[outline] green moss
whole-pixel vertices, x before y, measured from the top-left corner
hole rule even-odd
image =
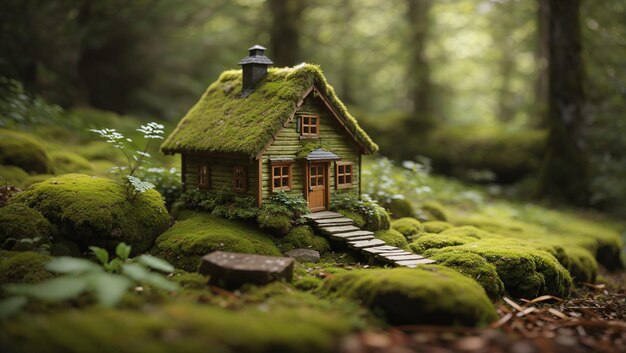
[[[590,252],[582,247],[569,246],[563,249],[569,261],[569,262],[566,266],[572,278],[576,282],[594,283],[596,279],[598,271],[598,264],[596,260]]]
[[[0,248],[8,250],[26,250],[35,249],[40,246],[45,244],[49,245],[52,227],[49,221],[45,218],[37,211],[21,203],[14,203],[0,208]]]
[[[50,158],[54,167],[54,173],[59,174],[73,173],[91,170],[92,169],[91,165],[89,161],[83,157],[77,154],[71,152],[65,151],[54,151],[49,154]]]
[[[24,252],[0,251],[0,284],[15,283],[33,283],[42,281],[53,277],[52,273],[48,272],[44,267],[45,263],[51,260],[50,256],[35,252],[28,251]]]
[[[178,269],[177,269],[175,273],[169,277],[173,281],[179,284],[182,288],[187,289],[207,289],[208,283],[208,278],[201,274],[194,272],[188,272]]]
[[[111,144],[103,141],[93,141],[81,146],[79,150],[77,151],[81,156],[90,161],[95,160],[105,160],[111,162],[118,162],[123,156],[117,149],[111,148]]]
[[[294,105],[300,100],[307,89],[316,84],[335,107],[348,129],[355,135],[358,142],[369,152],[375,152],[378,148],[361,128],[335,94],[333,89],[326,81],[319,67],[307,64],[289,68],[270,68],[266,76],[249,96],[241,98],[242,70],[234,70],[223,72],[216,82],[211,85],[196,104],[181,121],[173,132],[160,147],[165,152],[198,151],[235,152],[253,156],[257,155],[276,132],[281,129],[294,111]]]
[[[572,282],[570,275],[554,256],[545,251],[537,249],[523,242],[510,239],[486,238],[456,246],[452,246],[440,249],[431,249],[424,252],[424,256],[429,257],[438,255],[445,257],[448,252],[465,252],[479,255],[496,267],[498,275],[503,282],[508,293],[514,297],[525,298],[534,298],[543,294],[548,294],[563,297],[568,295]]]
[[[128,201],[124,187],[112,180],[79,174],[66,174],[33,185],[23,192],[17,194],[11,199],[12,203],[24,203],[37,210],[53,224],[57,226],[63,237],[74,241],[84,248],[90,245],[102,246],[111,250],[120,242],[124,242],[132,246],[135,253],[142,252],[150,248],[157,236],[165,230],[169,223],[169,217],[159,193],[152,189],[141,194],[132,202]]]
[[[29,178],[29,174],[19,167],[10,165],[0,165],[0,186],[8,185],[15,186],[22,186],[27,179]]]
[[[0,165],[11,165],[19,167],[29,173],[49,173],[51,169],[51,165],[47,154],[44,148],[39,142],[29,135],[5,129],[0,129]]]
[[[428,220],[435,221],[448,221],[449,217],[445,208],[441,204],[437,202],[432,201],[424,203],[421,207],[422,211],[427,215]]]
[[[366,226],[366,221],[364,217],[362,215],[355,211],[342,209],[343,210],[338,210],[337,212],[342,214],[343,216],[351,219],[356,227],[363,228]]]
[[[0,327],[0,344],[10,352],[80,352],[93,351],[95,346],[99,352],[109,352],[126,353],[142,351],[156,353],[179,352],[295,352],[333,352],[339,339],[354,329],[349,320],[337,313],[316,309],[295,307],[287,309],[276,308],[270,311],[254,308],[234,311],[197,304],[182,303],[152,307],[146,311],[90,309],[78,311],[23,317],[3,323]]]
[[[431,324],[446,325],[450,324],[473,325],[482,325],[490,323],[497,318],[495,310],[482,287],[472,280],[451,269],[439,266],[424,266],[416,269],[397,268],[393,269],[359,270],[351,271],[330,278],[324,282],[320,292],[328,297],[343,297],[361,301],[365,305],[376,312],[381,312],[388,322],[395,325],[418,324]]]
[[[410,243],[410,247],[413,251],[420,254],[429,249],[435,249],[466,244],[485,238],[502,238],[501,236],[487,232],[471,226],[465,226],[461,227],[455,227],[447,229],[438,234],[424,233],[417,239]]]
[[[406,217],[415,217],[415,212],[413,207],[409,201],[403,198],[393,198],[387,202],[382,204],[389,212],[391,216],[395,219]]]
[[[405,217],[391,221],[391,228],[397,231],[403,235],[406,239],[411,240],[416,239],[421,234],[425,231],[425,229],[421,222],[414,218],[409,217]]]
[[[163,258],[172,263],[175,267],[190,271],[196,271],[201,261],[201,257],[215,250],[255,254],[280,256],[280,252],[273,243],[271,238],[256,229],[239,222],[222,219],[205,213],[194,213],[183,220],[178,221],[168,230],[158,237],[151,253]]]
[[[478,282],[484,289],[487,294],[492,300],[496,300],[502,297],[504,293],[504,285],[497,273],[495,266],[489,263],[479,255],[462,251],[456,251],[452,249],[433,256],[430,258],[436,260],[438,264],[451,268],[468,277]]]
[[[424,231],[427,233],[440,233],[447,229],[451,228],[454,226],[451,224],[446,222],[440,221],[428,221],[422,223],[424,227]]]
[[[293,227],[292,220],[289,216],[281,214],[275,214],[270,212],[266,212],[262,209],[261,209],[257,218],[259,228],[279,237],[287,235],[291,231]]]
[[[277,244],[280,250],[284,253],[291,250],[299,248],[310,249],[318,251],[321,253],[327,252],[331,249],[327,239],[323,237],[315,235],[309,226],[300,226],[295,228],[294,228],[284,237],[278,240]]]
[[[375,237],[384,241],[389,245],[394,246],[401,248],[406,248],[408,245],[406,238],[399,232],[393,229],[388,229],[386,230],[382,230],[375,232]]]
[[[22,188],[27,188],[32,185],[43,181],[48,179],[52,177],[54,177],[54,175],[50,174],[38,174],[36,175],[31,175],[27,178],[21,183]]]

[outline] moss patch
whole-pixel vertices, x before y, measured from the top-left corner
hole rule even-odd
[[[215,83],[214,81],[196,104],[180,122],[174,131],[164,142],[161,147],[164,152],[198,151],[235,152],[255,157],[276,132],[280,129],[295,110],[295,104],[300,100],[307,89],[316,84],[335,107],[347,128],[355,135],[358,142],[371,152],[377,151],[378,147],[360,127],[335,94],[333,89],[327,82],[318,66],[306,64],[290,68],[270,68],[267,74],[250,95],[242,99],[242,70],[232,70],[223,72]]]
[[[441,204],[437,202],[432,201],[424,203],[421,207],[422,212],[426,214],[428,220],[435,221],[448,221],[449,217],[447,212],[445,208]]]
[[[387,202],[381,204],[389,211],[391,217],[395,219],[406,217],[413,217],[415,214],[413,207],[409,201],[403,198],[393,198]]]
[[[169,223],[169,217],[159,193],[153,189],[141,194],[132,202],[128,202],[124,187],[112,180],[79,174],[66,174],[33,185],[23,192],[17,194],[11,199],[12,203],[24,203],[37,210],[53,224],[57,226],[63,237],[73,240],[84,248],[90,245],[101,246],[112,250],[120,242],[125,242],[133,247],[135,254],[149,249],[158,235],[166,229]]]
[[[27,179],[29,178],[29,174],[21,168],[16,166],[10,165],[0,165],[0,186],[8,185],[17,186],[22,186]]]
[[[158,237],[151,253],[163,258],[172,263],[175,267],[190,271],[196,271],[201,261],[201,257],[212,251],[216,250],[255,254],[280,256],[281,255],[270,237],[256,229],[239,222],[222,219],[205,213],[194,213],[186,216],[184,220],[177,221],[171,228]]]
[[[254,308],[237,311],[233,311],[196,304],[170,304],[144,311],[92,309],[52,314],[23,317],[0,325],[0,344],[10,352],[65,352],[69,351],[84,352],[97,348],[99,352],[143,352],[163,353],[183,351],[188,352],[312,352],[333,352],[339,338],[353,330],[350,323],[340,315],[308,308],[277,309],[268,312]]]
[[[91,165],[89,161],[83,157],[77,154],[71,152],[63,151],[54,151],[49,154],[49,156],[54,167],[54,173],[59,174],[73,173],[87,171],[92,169]]]
[[[470,325],[480,325],[492,322],[497,316],[494,308],[482,287],[472,280],[451,269],[439,266],[425,266],[415,269],[397,268],[393,269],[357,270],[338,275],[325,281],[320,290],[322,294],[332,297],[338,296],[358,300],[373,310],[381,312],[388,322],[395,325],[412,324],[430,324],[447,325],[451,324]]]
[[[14,203],[0,208],[0,248],[8,250],[24,250],[33,249],[45,244],[50,244],[50,238],[52,227],[49,221],[37,211],[21,203]]]
[[[382,230],[375,232],[375,237],[384,241],[389,245],[394,246],[401,248],[406,248],[408,245],[406,238],[399,232],[393,229],[388,229],[386,230]]]
[[[43,146],[31,136],[13,131],[4,129],[0,129],[0,165],[11,165],[19,167],[29,173],[49,173],[51,169],[51,165],[47,154]]]
[[[328,252],[330,249],[329,241],[325,238],[314,234],[312,230],[309,226],[300,226],[293,229],[284,237],[277,241],[278,248],[284,253],[291,250],[299,248],[316,250],[322,253]]]
[[[407,240],[412,240],[416,238],[425,231],[425,229],[421,222],[414,218],[409,217],[406,217],[391,221],[391,228],[397,231],[403,235]]]
[[[33,283],[42,281],[53,277],[53,274],[47,271],[43,266],[52,259],[50,256],[35,252],[28,251],[24,252],[0,251],[0,284],[15,283]]]
[[[451,228],[454,226],[452,224],[442,221],[426,221],[428,222],[423,222],[424,230],[427,233],[440,233],[447,229]]]

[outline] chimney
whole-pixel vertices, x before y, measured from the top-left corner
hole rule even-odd
[[[274,64],[269,58],[264,55],[266,48],[260,45],[256,45],[248,49],[250,55],[242,59],[238,64],[242,66],[243,74],[243,79],[242,96],[245,97],[252,93],[257,84],[267,73],[268,66]]]

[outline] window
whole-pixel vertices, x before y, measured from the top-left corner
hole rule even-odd
[[[342,188],[351,187],[353,183],[353,164],[348,162],[336,162],[336,184],[337,188]]]
[[[233,169],[233,190],[237,192],[246,192],[247,190],[247,171],[246,167],[240,166],[235,166]]]
[[[310,137],[315,137],[319,136],[319,117],[311,115],[303,115],[300,117],[301,121],[301,136]]]
[[[292,186],[291,169],[291,164],[276,164],[271,166],[272,176],[272,191],[279,190],[291,190]]]
[[[199,166],[198,173],[198,186],[199,188],[203,188],[205,189],[210,187],[210,169],[208,164],[202,164]]]

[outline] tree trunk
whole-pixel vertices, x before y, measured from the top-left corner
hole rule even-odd
[[[548,73],[549,43],[549,32],[550,14],[548,0],[538,0],[537,23],[538,38],[535,56],[536,66],[538,70],[535,86],[535,125],[542,127],[547,127],[547,123],[546,119],[547,114],[548,88]]]
[[[432,4],[432,0],[407,0],[407,13],[410,31],[410,62],[408,68],[408,76],[411,83],[410,96],[410,100],[412,104],[412,116],[409,122],[409,128],[417,131],[432,127],[433,123],[432,86],[430,76],[430,71],[425,51],[428,38],[430,25],[429,14]]]
[[[269,9],[272,16],[272,22],[270,32],[270,43],[269,54],[276,66],[292,66],[296,64],[301,60],[300,45],[299,41],[300,37],[300,33],[299,29],[302,25],[302,14],[306,4],[304,0],[268,0]]]
[[[580,133],[583,117],[582,110],[584,101],[583,84],[583,65],[581,55],[581,36],[579,20],[580,0],[546,0],[549,7],[549,21],[548,96],[548,111],[547,120],[549,127],[549,133],[546,153],[539,188],[542,195],[583,206],[588,200],[588,165],[583,148],[583,141]]]

